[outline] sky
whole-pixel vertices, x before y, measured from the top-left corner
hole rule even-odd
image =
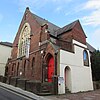
[[[87,37],[87,42],[97,49],[99,49],[100,51],[100,0],[2,0],[0,3],[0,41],[6,42],[5,41],[11,42],[13,43],[15,37],[19,27],[21,21],[26,8],[27,7],[29,7],[31,12],[32,12],[41,17],[51,22],[60,27],[62,27],[78,19],[79,19],[80,22]]]

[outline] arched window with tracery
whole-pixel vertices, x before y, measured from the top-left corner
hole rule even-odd
[[[89,60],[88,53],[85,49],[83,52],[83,56],[84,66],[89,66]]]
[[[29,53],[30,43],[30,35],[31,29],[29,24],[27,23],[25,23],[21,31],[18,44],[18,52],[17,57],[21,57],[28,54]]]

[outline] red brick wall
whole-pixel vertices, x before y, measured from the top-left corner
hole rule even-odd
[[[58,37],[62,40],[67,41],[71,42],[71,41],[73,37],[72,34],[73,36],[72,31],[70,31],[65,33],[64,33]]]
[[[81,23],[77,23],[72,31],[73,35],[73,38],[78,41],[84,44],[86,44],[86,36],[80,24]]]
[[[63,34],[59,36],[62,40],[69,41],[71,41],[73,39],[77,40],[77,41],[82,43],[85,44],[86,44],[86,36],[80,24],[81,23],[77,23],[71,31],[64,33]]]
[[[86,45],[86,39],[83,33],[79,32],[77,29],[73,29],[73,39],[77,40],[77,41],[82,43]]]
[[[37,21],[35,20],[31,12],[27,10],[26,11],[27,15],[26,16],[26,21],[25,18],[25,13],[24,15],[20,25],[16,36],[14,41],[13,46],[14,46],[11,54],[12,58],[16,58],[17,56],[18,49],[19,48],[15,47],[18,43],[21,30],[24,24],[27,22],[30,24],[31,30],[31,34],[33,34],[33,36],[31,38],[31,45],[32,45],[34,46],[31,46],[30,50],[31,52],[33,48],[38,48],[38,45],[37,44],[39,40],[39,36],[40,38],[39,34],[41,30],[41,28]],[[37,36],[37,34],[38,34],[38,35]],[[34,44],[35,45],[33,45],[33,44]]]
[[[40,80],[41,82],[42,78],[42,60],[41,56],[42,57],[41,52],[42,51],[38,50],[44,47],[46,46],[43,46],[40,48],[39,45],[40,40],[41,42],[47,40],[48,36],[47,32],[46,34],[45,31],[46,26],[43,26],[42,29],[38,22],[34,19],[34,17],[31,13],[30,11],[26,10],[26,12],[24,13],[28,13],[27,14],[25,19],[25,14],[24,15],[24,16],[19,27],[19,29],[16,35],[13,45],[12,53],[11,54],[12,58],[10,62],[10,66],[8,63],[8,75],[15,76],[17,75],[17,71],[18,61],[19,63],[18,76],[20,77],[24,77],[28,79]],[[24,57],[20,60],[18,59],[17,58],[18,47],[15,47],[18,43],[21,30],[23,26],[26,22],[30,24],[31,30],[31,32],[32,36],[31,34],[30,47],[30,53],[31,53],[29,57],[29,59],[27,59]],[[33,57],[35,58],[35,63],[33,71],[32,69],[32,61]],[[26,59],[26,61],[25,70],[25,75],[24,72],[24,64]],[[14,68],[13,67],[14,72],[15,73],[12,73],[12,68],[13,66]],[[14,62],[17,65],[14,67],[13,65]],[[24,73],[20,76],[20,72]],[[50,49],[49,50],[50,52]]]
[[[24,77],[28,79],[31,79],[38,80],[42,81],[42,64],[43,60],[42,55],[40,49],[43,49],[45,52],[44,58],[45,62],[46,62],[49,52],[54,58],[55,54],[54,50],[52,46],[52,45],[48,43],[49,44],[45,44],[41,46],[39,46],[39,42],[42,42],[48,39],[49,38],[50,38],[48,33],[45,32],[46,26],[47,25],[45,25],[41,27],[32,14],[29,10],[26,10],[27,15],[24,14],[24,16],[19,27],[18,31],[13,44],[13,49],[11,54],[12,58],[8,63],[10,62],[11,63],[7,65],[8,67],[8,75],[16,76],[17,75],[17,71],[18,61],[19,63],[18,76],[20,77]],[[31,30],[31,32],[32,36],[31,34],[30,45],[30,54],[29,59],[27,59],[24,57],[21,59],[17,59],[18,46],[17,48],[16,46],[18,43],[21,30],[23,26],[26,22],[30,24]],[[84,44],[86,44],[86,41],[85,36],[81,27],[80,24],[77,24],[72,31],[70,31],[61,35],[60,36],[61,39],[67,41],[72,41],[70,40],[74,39]],[[32,69],[32,61],[33,57],[35,58],[35,63],[33,71]],[[25,71],[25,75],[24,72],[24,65],[26,59]],[[21,74],[19,74],[22,70],[22,76],[19,75]],[[14,63],[17,66],[13,66]],[[13,69],[13,73],[12,71],[12,67],[14,67]]]

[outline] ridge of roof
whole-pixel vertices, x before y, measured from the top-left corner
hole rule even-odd
[[[31,14],[33,15],[33,16],[40,25],[43,26],[44,24],[48,24],[48,31],[51,32],[49,34],[51,34],[52,36],[56,36],[56,37],[62,34],[61,34],[72,30],[76,24],[76,23],[80,23],[80,21],[79,20],[76,20],[71,23],[69,23],[69,24],[61,28],[58,26],[50,22],[48,20],[44,19],[43,18],[31,12],[29,9],[29,7],[26,8],[26,10],[30,11]],[[84,33],[85,34],[85,33]],[[86,36],[86,35],[85,35]]]
[[[0,45],[9,46],[7,47],[12,47],[14,45],[12,43],[8,42],[0,42]]]
[[[55,35],[55,31],[59,29],[60,27],[52,23],[47,20],[42,18],[42,17],[36,15],[31,12],[31,13],[36,20],[41,26],[45,24],[48,24],[48,29],[50,32],[50,34]]]
[[[65,32],[69,31],[73,29],[77,22],[79,22],[79,20],[77,20],[61,28],[56,31],[56,34],[59,35]]]

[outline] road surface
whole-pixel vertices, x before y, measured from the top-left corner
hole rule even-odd
[[[35,100],[37,99],[32,99],[17,93],[7,89],[0,86],[0,100]]]

